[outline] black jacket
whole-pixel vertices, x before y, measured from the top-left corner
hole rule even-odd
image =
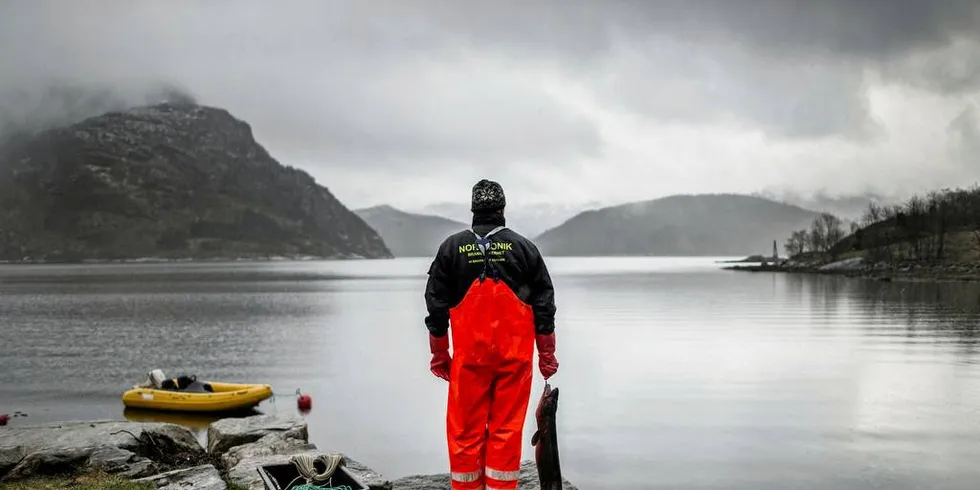
[[[481,251],[473,247],[477,243],[476,238],[470,230],[464,230],[448,237],[442,242],[428,271],[428,279],[424,295],[428,313],[425,319],[425,326],[434,337],[442,337],[447,333],[449,326],[449,309],[459,304],[473,282],[484,270],[484,261],[470,261],[483,258]],[[505,245],[496,247],[497,251],[492,257],[496,259],[490,263],[495,268],[501,280],[514,291],[516,296],[532,307],[536,334],[551,334],[554,330],[555,307],[553,284],[542,256],[533,242],[514,231],[506,228],[490,236],[492,242]],[[473,230],[482,236],[498,226],[505,224],[501,215],[482,216],[474,216]]]

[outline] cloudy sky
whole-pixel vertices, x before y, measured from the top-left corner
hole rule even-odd
[[[436,201],[468,200],[470,184],[484,176],[501,181],[511,202],[615,203],[689,192],[752,192],[765,189],[832,193],[907,193],[940,186],[971,185],[980,173],[980,2],[965,0],[848,0],[586,1],[338,0],[84,1],[0,0],[0,106],[8,117],[22,117],[47,86],[61,81],[115,89],[132,98],[157,82],[178,85],[205,104],[224,107],[251,124],[258,140],[282,162],[305,169],[353,208],[382,202],[412,208]]]

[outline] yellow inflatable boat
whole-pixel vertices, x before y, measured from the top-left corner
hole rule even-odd
[[[159,369],[149,373],[147,382],[134,387],[122,394],[122,401],[127,408],[148,409],[152,410],[186,412],[229,412],[250,409],[273,395],[270,384],[241,384],[205,381],[200,381],[194,376],[183,376],[167,380]]]

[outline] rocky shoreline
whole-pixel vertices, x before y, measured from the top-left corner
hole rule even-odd
[[[293,454],[342,453],[346,470],[373,490],[451,490],[448,474],[416,475],[390,480],[371,468],[339,451],[322,451],[309,441],[307,422],[297,415],[256,415],[251,417],[222,419],[209,426],[207,448],[201,445],[190,430],[175,424],[107,421],[83,421],[0,428],[0,484],[40,476],[87,470],[101,471],[136,481],[152,482],[159,490],[226,490],[233,488],[265,490],[258,472],[260,466],[288,463]],[[520,489],[539,489],[536,468],[532,461],[523,461],[521,467]],[[578,490],[566,480],[563,490]]]
[[[910,261],[891,263],[868,263],[861,256],[828,263],[796,261],[791,259],[753,265],[743,265],[722,267],[726,270],[756,272],[780,272],[789,273],[834,275],[883,281],[912,281],[929,282],[952,281],[980,281],[980,264],[934,264]]]

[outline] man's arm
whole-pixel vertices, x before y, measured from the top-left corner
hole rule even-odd
[[[539,370],[546,381],[556,373],[559,366],[555,353],[556,348],[555,319],[556,306],[554,300],[554,290],[551,278],[542,255],[535,245],[531,244],[531,275],[529,283],[532,293],[530,297],[530,302],[534,316],[535,332],[535,342],[538,352],[538,362]]]
[[[448,238],[440,246],[430,266],[428,273],[428,278],[424,296],[428,313],[424,321],[427,329],[433,337],[440,338],[447,334],[449,326],[449,300],[453,284],[451,274],[452,257],[448,252]]]
[[[553,333],[555,329],[555,319],[556,309],[553,284],[542,254],[532,242],[530,246],[531,256],[529,261],[531,265],[531,272],[529,284],[531,289],[530,302],[533,311],[536,334],[541,335],[548,335]]]

